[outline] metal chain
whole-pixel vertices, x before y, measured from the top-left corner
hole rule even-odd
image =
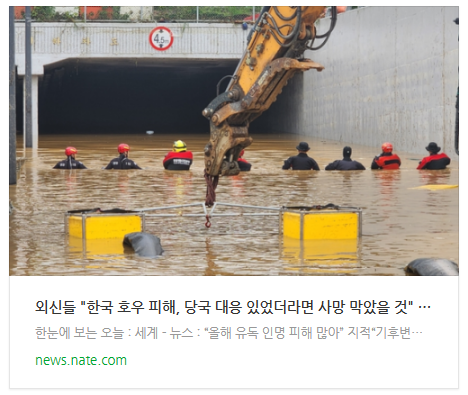
[[[216,195],[215,191],[218,184],[219,176],[210,176],[205,169],[205,171],[204,175],[207,186],[206,197],[205,205],[208,207],[212,207],[213,206],[216,199]]]

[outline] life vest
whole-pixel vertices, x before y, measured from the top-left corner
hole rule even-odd
[[[444,153],[439,153],[441,154],[434,154],[424,158],[422,160],[418,166],[417,169],[423,169],[436,170],[445,169],[447,165],[451,162],[450,158]]]
[[[241,171],[250,171],[251,169],[251,164],[249,162],[242,158],[238,158],[238,164]]]
[[[170,151],[163,160],[163,164],[166,170],[189,170],[191,165],[193,161],[193,155],[191,151],[174,152]]]
[[[374,162],[378,168],[383,169],[397,169],[401,166],[401,161],[397,154],[391,154],[389,155],[384,153],[374,159],[373,163]]]

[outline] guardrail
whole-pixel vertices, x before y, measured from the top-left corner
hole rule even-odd
[[[189,204],[147,208],[136,210],[136,212],[145,213],[146,217],[205,217],[206,221],[205,225],[208,229],[211,225],[210,218],[217,216],[278,216],[281,209],[282,208],[245,205],[215,202],[209,212],[204,202]],[[249,209],[264,210],[271,211],[267,213],[263,212],[245,212],[243,211],[239,212],[217,213],[214,212],[216,208],[221,206],[241,208],[242,209]],[[162,214],[146,214],[148,212],[155,211],[170,210],[172,209],[178,209],[178,213]],[[203,209],[203,213],[187,213],[183,210],[190,207],[200,207]]]
[[[243,23],[241,22],[253,23],[261,10],[262,6],[219,6],[215,7],[205,6],[138,6],[134,7],[130,6],[31,6],[31,15],[34,22],[111,22],[148,22],[167,23],[174,22],[197,23],[201,22],[206,23]],[[24,20],[25,10],[25,6],[15,6],[15,18],[18,22]]]

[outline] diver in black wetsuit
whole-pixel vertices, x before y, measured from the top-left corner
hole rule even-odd
[[[69,146],[65,150],[65,154],[67,155],[67,159],[61,161],[56,164],[53,168],[54,169],[87,169],[87,167],[81,162],[76,160],[77,149],[74,147]]]
[[[113,169],[141,169],[134,161],[128,158],[128,152],[131,148],[126,144],[120,144],[118,147],[119,157],[112,159],[109,163],[104,169],[108,170]]]
[[[310,148],[307,142],[300,142],[296,148],[298,151],[298,155],[290,157],[286,160],[284,162],[282,169],[285,170],[292,168],[292,170],[320,170],[319,166],[315,160],[307,155],[307,153],[310,149]]]
[[[351,157],[352,150],[349,146],[343,148],[343,160],[337,160],[329,164],[325,168],[325,170],[365,170],[365,168],[360,162],[352,160]]]

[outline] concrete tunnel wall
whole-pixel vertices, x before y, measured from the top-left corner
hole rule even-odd
[[[321,73],[311,70],[294,78],[268,111],[252,123],[250,130],[253,136],[257,133],[294,133],[377,147],[384,141],[392,141],[398,150],[422,154],[428,141],[436,141],[453,160],[458,158],[454,151],[455,96],[458,83],[458,26],[452,22],[458,15],[458,7],[365,7],[338,15],[337,26],[326,45],[318,51],[307,51],[305,56],[323,64],[326,69]],[[235,25],[170,24],[178,39],[167,53],[157,54],[147,44],[147,35],[151,27],[92,24],[78,28],[71,24],[36,24],[32,32],[42,39],[35,39],[33,72],[45,65],[39,88],[39,133],[59,133],[140,132],[144,130],[209,133],[208,121],[201,116],[201,110],[216,96],[216,85],[221,77],[233,72],[244,48],[248,32]],[[18,71],[23,71],[24,27],[17,25]],[[319,34],[327,31],[330,20],[326,18],[318,22]],[[89,34],[93,38],[90,45],[83,45],[83,38]],[[137,40],[131,45],[123,42],[124,36]],[[113,37],[118,37],[119,45],[111,47]],[[54,40],[60,36],[62,45],[58,46]],[[104,54],[107,58],[98,59],[97,54]]]
[[[424,147],[431,141],[436,141],[452,159],[459,160],[454,148],[455,108],[458,80],[458,26],[452,21],[458,17],[459,7],[367,7],[339,14],[336,26],[328,42],[319,51],[306,51],[305,56],[325,66],[321,74],[313,70],[295,76],[269,110],[251,124],[251,132],[267,129],[275,133],[293,133],[369,146],[378,147],[385,141],[393,142],[396,151],[426,154]],[[325,32],[329,25],[329,19],[319,21],[319,33]]]

